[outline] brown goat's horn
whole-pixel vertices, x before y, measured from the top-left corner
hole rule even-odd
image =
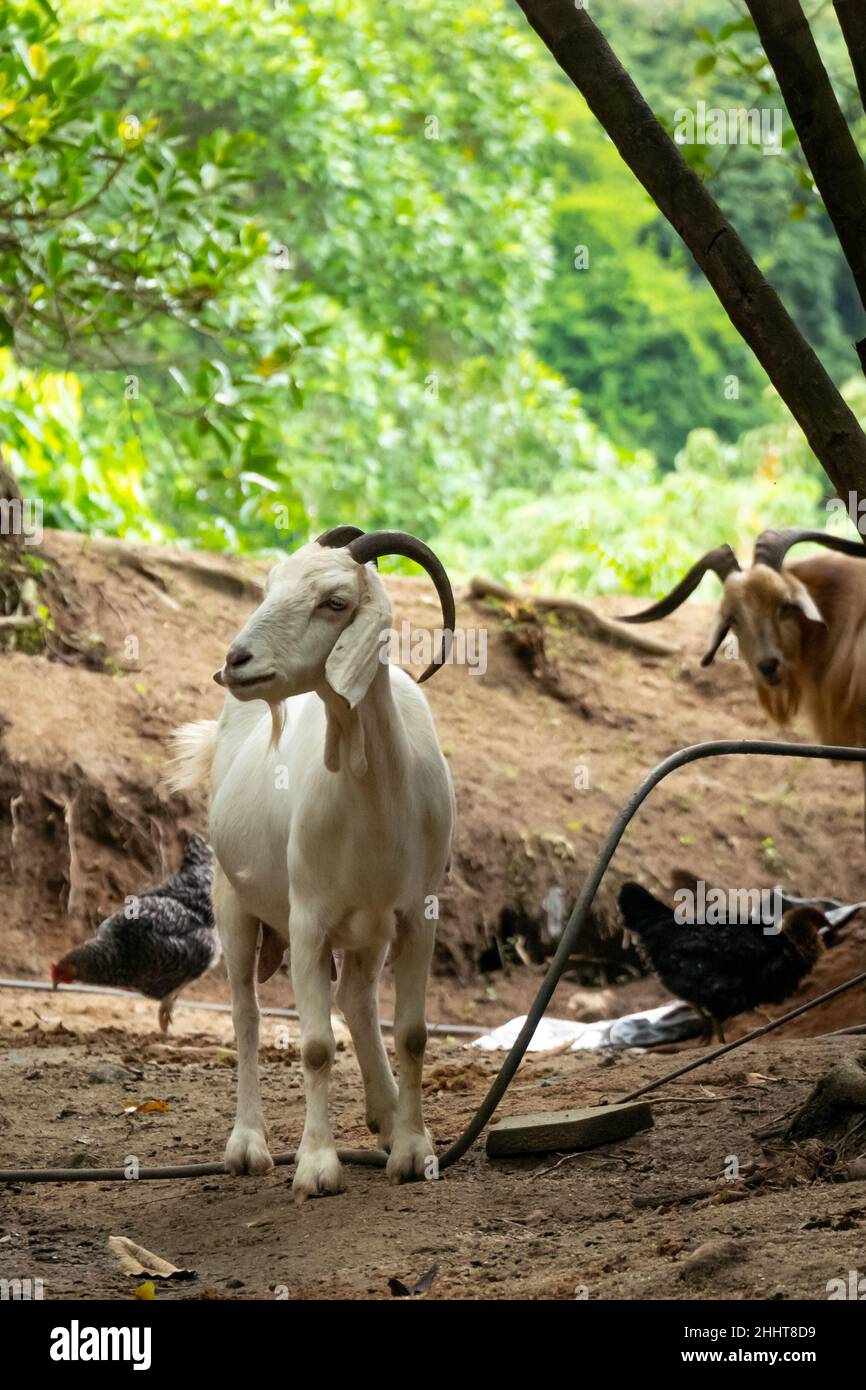
[[[817,543],[831,549],[866,560],[866,545],[861,541],[854,541],[825,532],[794,527],[778,530],[766,530],[757,538],[754,549],[753,564],[762,564],[776,571],[780,570],[789,549],[794,545],[805,542]]]
[[[669,594],[650,607],[637,613],[621,617],[617,620],[629,623],[643,623],[657,620],[667,616],[677,609],[691,594],[709,571],[714,572],[723,582],[730,574],[739,570],[740,566],[731,547],[726,544],[706,553],[688,572]]]
[[[450,651],[456,619],[455,604],[450,582],[443,566],[432,550],[423,542],[407,533],[396,531],[368,532],[350,542],[348,551],[360,565],[387,555],[399,555],[414,561],[424,569],[433,581],[441,604],[443,620],[443,638],[442,649],[419,678],[419,683],[423,683],[446,661]]]

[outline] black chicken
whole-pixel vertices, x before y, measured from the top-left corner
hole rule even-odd
[[[168,1031],[173,1005],[180,990],[211,968],[219,958],[220,950],[211,901],[212,851],[200,835],[190,835],[187,840],[178,873],[170,879],[131,898],[127,905],[104,920],[91,940],[72,950],[50,967],[53,985],[75,982],[131,988],[160,1001],[159,1022],[162,1032]]]
[[[620,891],[619,904],[628,930],[639,937],[652,966],[661,981],[675,995],[692,1005],[705,1019],[708,1037],[715,1034],[724,1042],[722,1023],[761,1004],[782,1004],[814,966],[823,949],[818,930],[827,924],[823,914],[810,907],[795,908],[784,916],[779,934],[767,935],[761,923],[732,923],[725,926],[677,922],[673,910],[638,884],[630,881]]]

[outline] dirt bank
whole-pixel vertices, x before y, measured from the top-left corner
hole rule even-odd
[[[88,933],[101,916],[175,862],[180,831],[204,825],[202,801],[167,795],[162,784],[168,732],[184,719],[216,715],[223,695],[210,680],[231,637],[254,603],[264,566],[153,549],[141,550],[50,532],[32,563],[49,621],[36,653],[0,651],[0,893],[3,903],[0,973],[44,977],[51,958]],[[437,959],[444,1017],[500,1021],[530,996],[557,912],[567,912],[617,807],[642,774],[671,749],[707,738],[768,734],[740,662],[722,660],[706,673],[697,665],[709,609],[688,606],[663,627],[682,655],[660,658],[619,650],[562,623],[546,627],[545,650],[557,668],[560,699],[546,692],[516,654],[510,618],[462,594],[458,622],[487,632],[486,672],[449,667],[427,686],[459,796],[459,831],[451,881],[443,894]],[[636,976],[640,962],[620,947],[614,903],[620,881],[632,876],[659,890],[679,868],[717,883],[768,887],[781,879],[794,891],[830,893],[846,899],[866,896],[859,768],[751,759],[707,762],[682,771],[660,788],[633,824],[605,882],[557,1008],[586,1008],[576,986],[604,986]],[[424,628],[437,620],[436,599],[426,579],[389,578],[396,622]],[[840,977],[864,943],[855,927],[843,956],[832,952],[814,977],[822,984]],[[850,1000],[805,1026],[820,1032],[863,1018],[862,1005]],[[630,985],[629,1006],[657,1002],[658,990],[651,983]],[[626,599],[599,603],[609,615],[631,607]],[[590,999],[602,1012],[613,1003],[607,991]],[[288,984],[281,980],[278,1002],[287,1002]]]

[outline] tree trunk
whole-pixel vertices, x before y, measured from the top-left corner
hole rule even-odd
[[[731,320],[762,365],[800,427],[840,496],[846,501],[850,490],[866,498],[866,437],[830,377],[698,176],[692,171],[585,10],[575,8],[574,0],[517,0],[530,23],[582,95],[624,159],[692,253]]]
[[[833,0],[835,11],[849,51],[862,103],[866,111],[866,7],[861,0]]]
[[[809,166],[855,280],[862,304],[866,307],[866,169],[838,101],[799,0],[746,0],[768,59],[776,75],[781,92]]]

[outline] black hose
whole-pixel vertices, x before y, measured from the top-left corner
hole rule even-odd
[[[695,761],[714,756],[757,755],[812,758],[842,762],[866,762],[866,749],[755,740],[723,740],[706,742],[677,751],[661,762],[645,777],[616,818],[591,871],[584,883],[546,974],[520,1032],[486,1096],[464,1131],[437,1162],[440,1173],[458,1161],[471,1147],[496,1110],[520,1064],[570,958],[587,913],[592,904],[605,873],[632,818],[655,787],[671,773]],[[0,1170],[0,1182],[79,1181],[112,1181],[129,1180],[124,1169],[26,1169],[22,1170]],[[138,1170],[138,1180],[223,1175],[226,1170],[222,1162]],[[355,1165],[382,1167],[388,1158],[379,1150],[339,1150],[340,1160]],[[275,1163],[281,1166],[294,1162],[295,1154],[287,1153],[276,1156]],[[714,1059],[712,1054],[689,1066],[689,1071]]]
[[[0,1182],[21,1183],[46,1182],[97,1182],[171,1180],[212,1176],[225,1176],[227,1171],[223,1161],[147,1168],[142,1167],[133,1174],[122,1168],[72,1168],[0,1170]],[[385,1167],[389,1156],[383,1150],[337,1150],[340,1161],[357,1166]],[[294,1151],[273,1155],[274,1166],[289,1166],[295,1162],[296,1155]]]

